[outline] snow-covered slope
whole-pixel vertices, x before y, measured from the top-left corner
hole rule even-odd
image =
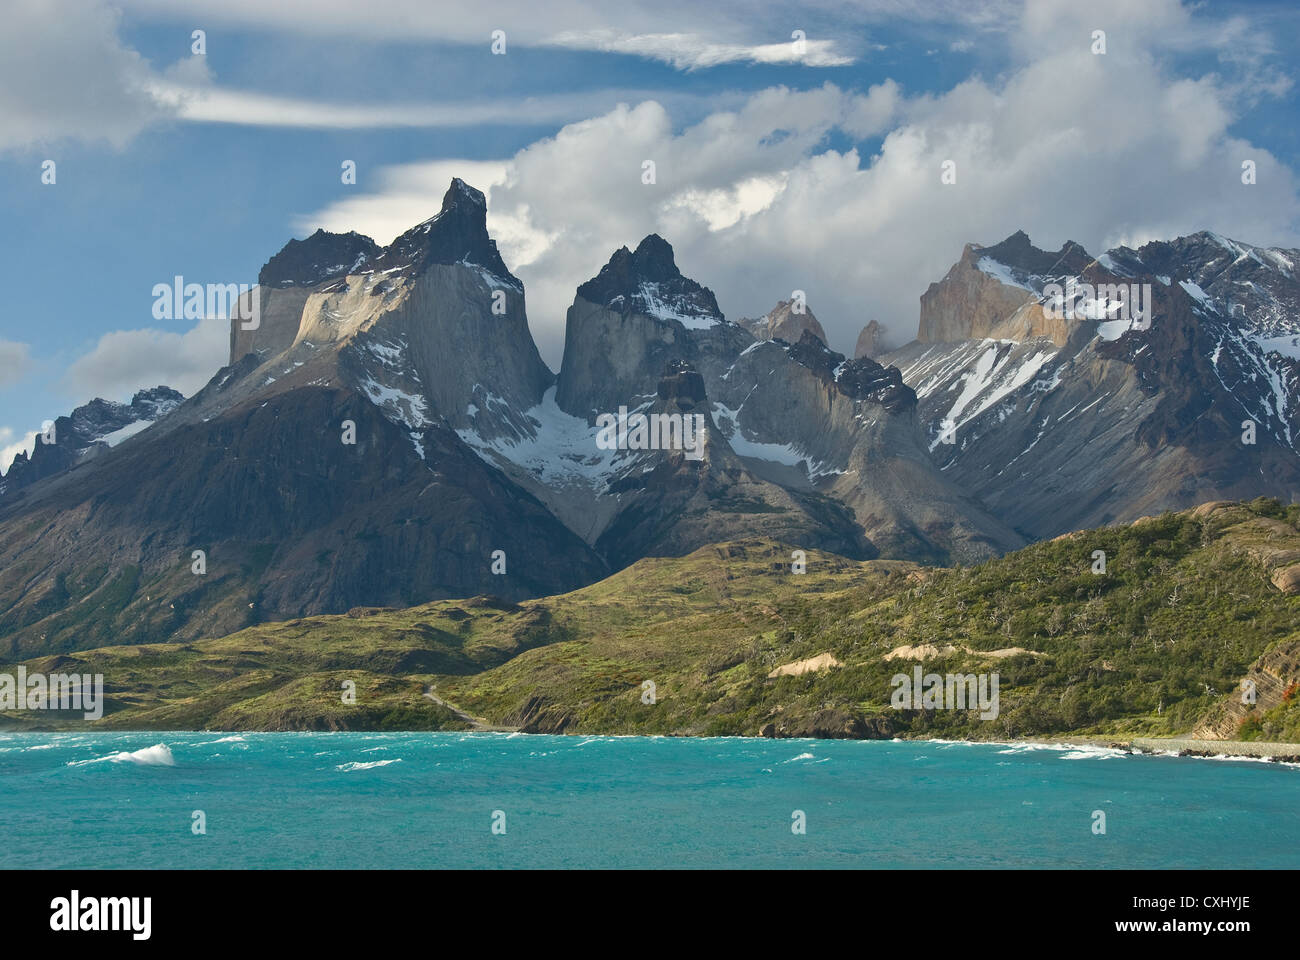
[[[919,339],[880,358],[899,367],[906,382],[916,390],[931,449],[947,474],[1030,537],[1042,537],[1218,498],[1294,495],[1300,475],[1296,343],[1300,343],[1295,251],[1267,250],[1208,234],[1110,251],[1093,260],[1075,243],[1054,252],[1036,250],[1021,233],[991,248],[968,245],[957,265],[923,297]],[[1144,319],[1118,308],[1112,285],[1132,285],[1149,296],[1151,315]]]

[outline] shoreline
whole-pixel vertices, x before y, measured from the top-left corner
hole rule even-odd
[[[1117,750],[1132,754],[1202,758],[1235,758],[1300,764],[1300,743],[1289,743],[1258,741],[1213,741],[1182,737],[1067,737],[1033,737],[1004,740],[953,740],[934,738],[867,738],[867,742],[881,742],[989,745],[1039,745],[1051,747],[1090,747]],[[148,734],[152,736],[164,736],[169,733],[178,734],[382,733],[389,734],[454,733],[537,736],[599,737],[663,737],[689,739],[714,739],[671,734],[604,734],[600,733],[534,734],[503,727],[479,726],[470,730],[450,731],[404,730],[190,730],[147,728],[135,729],[88,729],[83,727],[35,729],[0,729],[0,737],[9,735]],[[854,738],[794,738],[738,737],[737,739],[835,741]]]
[[[1204,757],[1236,757],[1279,762],[1300,763],[1300,744],[1259,741],[1212,741],[1188,738],[1133,738],[1128,745],[1132,751],[1151,754],[1173,751],[1179,756]]]
[[[1056,745],[1077,745],[1116,749],[1135,754],[1202,758],[1225,757],[1293,763],[1300,763],[1300,743],[1256,741],[1214,741],[1183,737],[1120,737],[1104,738],[1088,737],[1078,738],[1064,737],[1051,739],[1033,738],[1013,741],[1017,743],[1036,743]]]

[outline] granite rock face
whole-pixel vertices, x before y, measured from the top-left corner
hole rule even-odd
[[[854,354],[855,359],[864,357],[873,358],[882,351],[884,330],[877,320],[871,320],[861,331],[856,342]]]
[[[1056,254],[1035,249],[1022,231],[991,248],[967,243],[959,260],[942,280],[932,284],[922,296],[917,340],[923,342],[954,342],[972,339],[1028,339],[1045,336],[1060,347],[1068,336],[1067,323],[1054,320],[1037,301],[1035,292],[1052,278],[1080,274],[1090,261],[1080,246],[1068,241]]]
[[[757,339],[762,340],[780,339],[790,343],[797,343],[805,332],[809,332],[823,343],[827,343],[827,337],[821,325],[811,310],[804,305],[790,300],[781,301],[765,316],[755,319],[743,319],[738,322]]]

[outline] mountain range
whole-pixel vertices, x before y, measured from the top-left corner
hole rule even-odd
[[[436,214],[383,247],[363,235],[318,232],[273,255],[258,276],[259,324],[231,320],[229,362],[192,398],[159,386],[124,405],[95,400],[55,423],[53,444],[40,441],[0,482],[0,649],[23,658],[122,643],[191,642],[271,621],[488,594],[507,602],[574,591],[647,557],[683,556],[710,544],[753,537],[848,558],[974,565],[1039,540],[1218,499],[1294,498],[1299,473],[1296,364],[1300,361],[1300,252],[1256,247],[1206,233],[1091,256],[1075,243],[1043,252],[1021,232],[991,247],[968,244],[953,268],[922,295],[916,340],[883,353],[879,323],[866,323],[853,358],[830,350],[818,319],[793,297],[757,320],[727,321],[710,289],[682,274],[668,241],[654,234],[618,251],[574,293],[559,373],[545,366],[529,331],[524,284],[509,271],[487,229],[485,195],[456,178]],[[603,448],[597,420],[620,413],[703,418],[702,450]],[[1076,320],[1058,320],[1059,292],[1150,284],[1151,323],[1135,325],[1092,299]]]

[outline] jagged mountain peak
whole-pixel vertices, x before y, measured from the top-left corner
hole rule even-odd
[[[917,339],[924,342],[954,342],[975,338],[1023,340],[1038,337],[1048,337],[1061,346],[1069,336],[1070,328],[1056,316],[1047,316],[1036,302],[1047,284],[1108,270],[1109,262],[1094,260],[1078,242],[1066,241],[1057,252],[1035,248],[1027,234],[1021,229],[992,247],[967,243],[960,258],[940,282],[932,283],[922,296]]]
[[[592,290],[609,288],[622,293],[628,292],[638,284],[648,282],[661,282],[681,279],[682,275],[675,262],[674,252],[670,244],[657,234],[649,234],[632,251],[625,245],[616,250],[596,277],[579,287],[578,293],[582,297],[584,289]]]
[[[489,235],[486,223],[487,205],[485,195],[459,178],[453,178],[443,198],[439,213],[402,234],[373,261],[374,270],[382,272],[402,269],[406,272],[418,272],[424,265],[465,263],[481,267],[518,287],[519,283],[502,260],[495,241]]]
[[[864,357],[851,360],[826,346],[823,341],[810,331],[805,330],[798,342],[789,347],[789,355],[796,362],[812,371],[827,384],[833,383],[842,394],[854,400],[869,400],[879,403],[891,412],[897,412],[916,405],[917,399],[915,392],[903,383],[901,372],[894,366],[886,367],[869,358]]]
[[[18,454],[0,482],[0,495],[18,490],[68,469],[108,447],[113,447],[169,414],[184,402],[184,395],[168,386],[159,386],[138,391],[129,403],[95,398],[73,409],[70,414],[58,417],[54,422],[54,443],[38,440],[30,456],[24,450]]]
[[[873,357],[881,348],[885,331],[883,326],[876,320],[872,318],[863,328],[859,334],[855,347],[854,358]]]
[[[178,391],[164,385],[160,385],[156,387],[137,391],[130,402],[129,406],[146,418],[155,418],[169,412],[185,400],[184,395]]]
[[[590,303],[624,314],[640,314],[661,320],[674,320],[689,328],[705,328],[725,320],[712,291],[682,274],[676,264],[672,246],[658,234],[649,234],[631,251],[625,246],[619,248],[596,276],[579,287],[576,296]]]
[[[1044,250],[1033,245],[1028,234],[1020,229],[1002,241],[992,246],[968,244],[963,257],[978,261],[986,258],[1031,275],[1056,275],[1077,273],[1083,270],[1092,259],[1083,246],[1069,239],[1056,251]]]
[[[356,272],[382,249],[370,238],[353,231],[346,233],[331,233],[321,228],[304,240],[292,239],[261,268],[258,279],[259,284],[273,289],[294,286],[308,286]]]
[[[463,200],[482,207],[486,210],[486,198],[483,192],[473,187],[459,177],[453,177],[447,192],[444,196],[443,205],[444,212],[451,202]]]
[[[99,398],[95,398],[75,408],[68,417],[59,419],[55,424],[63,423],[73,428],[75,440],[84,447],[129,425],[142,422],[151,422],[171,412],[184,401],[184,394],[164,385],[138,391],[128,404]],[[111,438],[110,445],[117,439]]]

